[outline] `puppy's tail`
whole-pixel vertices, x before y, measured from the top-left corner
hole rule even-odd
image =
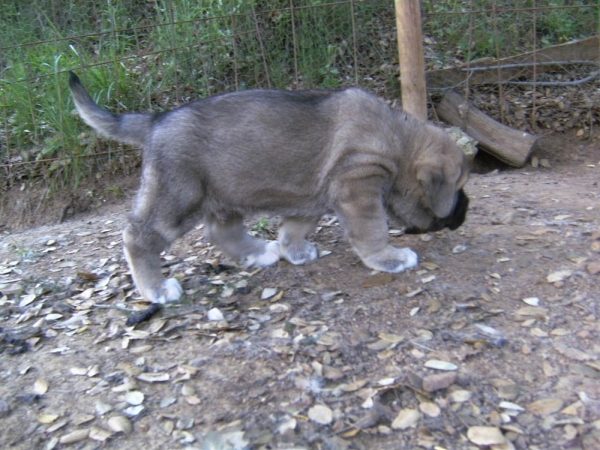
[[[144,146],[151,130],[152,118],[153,114],[129,114],[117,115],[100,108],[95,102],[83,86],[78,76],[74,72],[69,72],[69,85],[74,102],[78,112],[83,120],[100,134],[118,141],[139,146]]]

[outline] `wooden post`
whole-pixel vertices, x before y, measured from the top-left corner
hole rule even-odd
[[[419,0],[395,0],[396,16],[400,69],[402,104],[404,110],[422,121],[427,121],[427,106],[423,52],[421,23],[420,4]]]

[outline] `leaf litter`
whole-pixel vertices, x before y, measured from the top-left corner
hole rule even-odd
[[[595,421],[599,420],[597,378],[600,350],[595,342],[598,317],[592,301],[598,282],[587,266],[598,258],[591,239],[598,220],[579,221],[588,206],[574,212],[578,202],[554,192],[552,199],[545,199],[546,188],[533,186],[531,203],[517,196],[504,206],[513,213],[509,224],[492,224],[489,191],[533,177],[519,171],[472,178],[467,187],[475,205],[464,228],[425,235],[428,239],[394,234],[392,240],[405,240],[424,257],[418,268],[396,275],[371,273],[339,249],[343,241],[338,228],[324,225],[316,235],[317,244],[332,250],[326,258],[298,268],[281,263],[273,268],[250,272],[229,264],[198,232],[164,259],[163,270],[183,283],[185,294],[181,303],[160,307],[142,302],[135,292],[120,252],[117,231],[103,223],[96,234],[85,224],[76,232],[65,229],[70,238],[47,237],[39,242],[49,251],[43,254],[57,281],[54,291],[20,276],[26,266],[0,257],[0,302],[6,309],[2,358],[23,358],[10,352],[18,341],[26,343],[29,360],[3,382],[3,386],[20,386],[23,396],[2,392],[4,421],[18,420],[30,405],[45,405],[34,418],[47,447],[87,441],[112,442],[123,447],[151,436],[150,448],[223,445],[227,448],[264,447],[293,441],[305,446],[321,441],[333,448],[371,447],[397,448],[398,439],[408,443],[406,448],[454,448],[464,435],[475,445],[495,448],[525,448],[551,442],[592,441]],[[82,412],[56,407],[68,403],[70,392],[77,392]],[[20,436],[26,449],[28,437]]]

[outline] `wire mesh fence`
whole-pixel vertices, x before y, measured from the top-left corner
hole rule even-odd
[[[394,8],[392,0],[256,0],[252,1],[232,0],[102,0],[34,0],[30,2],[4,1],[0,29],[0,100],[2,107],[0,122],[0,170],[4,190],[26,180],[42,177],[71,186],[92,172],[138,164],[140,155],[122,146],[99,140],[74,116],[66,81],[66,72],[73,69],[80,74],[87,88],[102,106],[115,112],[167,110],[199,97],[248,88],[326,89],[357,85],[392,100],[400,96]],[[483,109],[503,121],[519,127],[546,126],[553,120],[539,108],[554,105],[568,89],[578,92],[577,102],[588,105],[578,110],[584,124],[590,126],[599,119],[597,66],[600,59],[600,44],[592,40],[585,58],[565,58],[548,67],[549,61],[535,57],[537,49],[599,35],[598,1],[474,0],[426,0],[422,2],[427,68],[433,72],[446,67],[459,67],[468,74],[455,80],[456,72],[430,76],[433,95],[453,87],[483,103]],[[533,60],[508,76],[497,64],[493,71],[485,58],[495,61],[523,52],[533,52]],[[585,84],[544,86],[542,82],[575,81],[591,77]],[[475,83],[477,69],[491,74],[485,83]],[[512,107],[522,114],[508,114]],[[534,82],[526,85],[508,84],[518,82]],[[570,112],[563,99],[562,108]]]

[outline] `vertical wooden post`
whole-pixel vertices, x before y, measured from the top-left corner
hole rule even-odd
[[[400,69],[402,104],[404,110],[422,121],[427,121],[427,106],[421,23],[420,4],[419,0],[395,0],[396,16]]]

